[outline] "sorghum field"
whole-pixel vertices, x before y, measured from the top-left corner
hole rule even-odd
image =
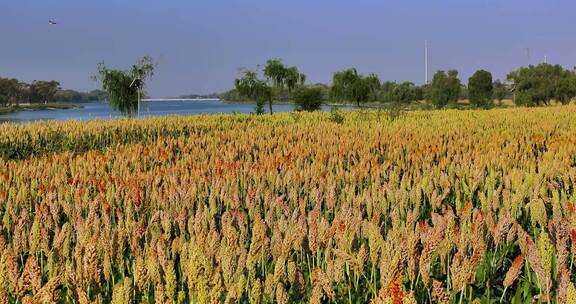
[[[339,113],[201,116],[82,122],[0,125],[0,303],[476,303],[576,303],[576,264],[576,105],[552,108],[414,112],[390,121],[383,111]]]

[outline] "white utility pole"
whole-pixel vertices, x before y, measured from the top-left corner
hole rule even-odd
[[[544,63],[547,64],[548,63],[547,56],[546,54],[544,57]]]
[[[428,40],[425,40],[425,85],[428,84]]]

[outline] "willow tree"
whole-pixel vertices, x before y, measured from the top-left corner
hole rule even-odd
[[[98,74],[93,79],[102,81],[102,89],[108,94],[109,102],[112,108],[120,112],[125,115],[132,116],[138,112],[140,95],[146,95],[145,86],[146,81],[153,76],[155,65],[150,56],[145,56],[139,60],[128,70],[109,69],[103,62],[98,64]]]
[[[306,76],[304,74],[300,73],[296,66],[292,66],[294,67],[286,68],[284,78],[284,84],[286,88],[289,92],[290,93],[297,87],[304,84],[306,80]]]
[[[257,72],[246,69],[240,69],[242,76],[235,80],[235,88],[239,94],[243,96],[256,101],[256,114],[264,114],[264,104],[266,100],[272,100],[272,95],[271,89],[265,81],[258,79]]]
[[[264,74],[268,80],[271,85],[275,87],[279,87],[283,86],[286,73],[286,68],[280,59],[269,59],[266,63],[264,70]]]
[[[359,106],[369,100],[372,95],[373,97],[380,87],[380,81],[377,75],[373,74],[366,76],[359,74],[355,68],[352,68],[334,73],[332,82],[331,93],[332,98],[339,99],[337,100],[354,102]]]
[[[290,93],[297,87],[304,84],[306,77],[305,75],[299,72],[298,68],[294,66],[290,67],[285,66],[280,59],[269,59],[264,68],[264,75],[267,79],[270,87],[274,89],[275,94],[271,94],[269,101],[269,110],[272,115],[272,105],[274,97],[278,97],[284,88]]]

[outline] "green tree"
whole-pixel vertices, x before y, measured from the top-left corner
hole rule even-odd
[[[381,82],[379,78],[376,74],[372,73],[367,76],[363,77],[363,81],[367,87],[368,91],[368,94],[367,101],[377,101],[378,97],[378,90],[379,92],[381,86]]]
[[[425,86],[415,86],[414,89],[414,97],[413,101],[419,101],[424,99],[425,93]]]
[[[378,92],[378,97],[379,101],[387,103],[387,102],[391,102],[394,101],[394,91],[397,85],[398,84],[392,81],[386,81],[381,84],[380,89]]]
[[[367,76],[360,75],[355,68],[345,70],[334,73],[332,82],[331,95],[334,98],[338,100],[355,102],[359,107],[361,103],[369,101],[371,96],[375,96],[380,88],[380,80],[374,73]]]
[[[467,85],[461,84],[460,89],[460,91],[458,95],[458,99],[456,100],[465,100],[469,99],[469,93]]]
[[[140,95],[146,96],[145,85],[146,81],[153,76],[155,65],[150,56],[145,56],[138,61],[128,70],[123,70],[111,69],[107,67],[102,62],[98,66],[98,75],[93,78],[102,82],[102,89],[108,94],[109,102],[113,109],[120,111],[123,115],[133,116],[138,110],[138,103]],[[140,82],[140,86],[133,85],[135,80]]]
[[[437,108],[441,108],[447,105],[448,103],[457,101],[459,97],[461,88],[461,84],[458,78],[458,72],[455,70],[451,70],[446,73],[441,70],[436,72],[428,89],[428,98]]]
[[[103,101],[109,99],[108,95],[105,91],[101,90],[92,90],[92,91],[85,93],[84,93],[81,101],[83,102],[92,101]]]
[[[47,103],[53,101],[56,94],[60,89],[60,83],[57,81],[38,81],[34,80],[30,85],[31,101],[36,102],[40,102]]]
[[[18,95],[16,101],[16,105],[18,106],[20,102],[25,102],[29,103],[31,98],[31,95],[30,84],[23,82],[20,81],[18,84]]]
[[[82,97],[81,93],[74,90],[60,90],[56,93],[55,97],[58,101],[63,102],[77,102],[81,101]]]
[[[515,98],[515,103],[519,105],[533,106],[544,105],[548,105],[553,99],[564,104],[570,102],[570,100],[576,96],[576,76],[573,71],[565,70],[562,66],[543,63],[535,66],[531,65],[527,67],[523,67],[508,74],[507,79],[513,82]]]
[[[294,91],[293,98],[297,106],[297,111],[315,111],[320,109],[322,104],[323,96],[323,91],[321,87],[312,86],[308,87],[303,86],[298,88]]]
[[[498,100],[499,104],[501,104],[502,100],[506,98],[509,94],[510,92],[508,86],[500,80],[496,80],[493,84],[493,98],[497,100]]]
[[[220,94],[219,93],[219,97],[221,100],[228,101],[250,101],[250,98],[246,96],[241,95],[236,88],[227,91]]]
[[[448,84],[447,89],[449,98],[449,102],[457,102],[461,94],[462,89],[463,85],[462,85],[460,80],[458,77],[458,71],[456,70],[450,70],[447,72],[448,80]]]
[[[264,104],[266,100],[270,101],[272,98],[272,91],[271,87],[267,85],[265,81],[258,79],[257,72],[246,69],[241,69],[242,76],[235,80],[235,89],[240,95],[256,101],[256,110],[255,108],[257,114],[264,114]]]
[[[293,66],[286,69],[284,77],[284,84],[287,89],[289,93],[297,87],[304,84],[306,80],[306,76],[304,74],[300,73],[297,67]]]
[[[469,78],[468,83],[468,89],[469,101],[473,106],[478,107],[487,108],[492,106],[493,90],[492,74],[490,72],[483,70],[478,70]]]
[[[19,100],[20,90],[20,83],[17,79],[9,78],[0,78],[0,105],[6,106],[9,105],[18,104]]]
[[[93,90],[89,92],[81,92],[74,90],[66,89],[68,90],[60,90],[55,94],[55,100],[63,102],[72,102],[77,103],[93,101],[102,101],[107,99],[107,95],[106,92],[99,90]]]
[[[280,59],[274,58],[276,59],[269,59],[266,63],[264,70],[264,74],[268,79],[271,85],[277,87],[283,87],[286,74],[286,68]]]
[[[414,84],[410,82],[406,81],[396,85],[392,91],[392,102],[406,103],[410,103],[412,101],[416,100],[416,88]]]
[[[275,96],[281,96],[282,90],[286,89],[289,93],[298,86],[304,84],[306,78],[304,74],[300,73],[297,67],[294,66],[290,67],[285,66],[280,59],[268,59],[264,68],[264,75],[267,79],[270,87],[274,90],[270,96],[269,101],[269,106],[270,114],[273,114],[272,105]]]

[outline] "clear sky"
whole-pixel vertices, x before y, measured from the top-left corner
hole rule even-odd
[[[122,1],[102,0],[85,1],[75,0],[0,0],[0,77],[15,77],[25,81],[37,79],[58,79],[64,88],[87,90],[99,88],[90,78],[101,60],[114,67],[127,67],[143,55],[150,54],[159,64],[155,76],[149,84],[149,93],[154,97],[164,97],[192,93],[210,93],[231,88],[239,67],[254,67],[272,57],[282,58],[288,65],[297,65],[311,82],[329,82],[334,71],[356,66],[362,73],[377,73],[382,80],[409,80],[419,84],[424,81],[423,56],[424,39],[430,40],[430,73],[438,69],[457,68],[464,82],[476,69],[488,69],[497,78],[505,77],[507,72],[521,65],[541,62],[546,54],[549,62],[571,67],[576,66],[576,28],[575,23],[576,1],[570,0],[286,0],[126,0]],[[56,20],[59,25],[49,26],[48,19]]]

